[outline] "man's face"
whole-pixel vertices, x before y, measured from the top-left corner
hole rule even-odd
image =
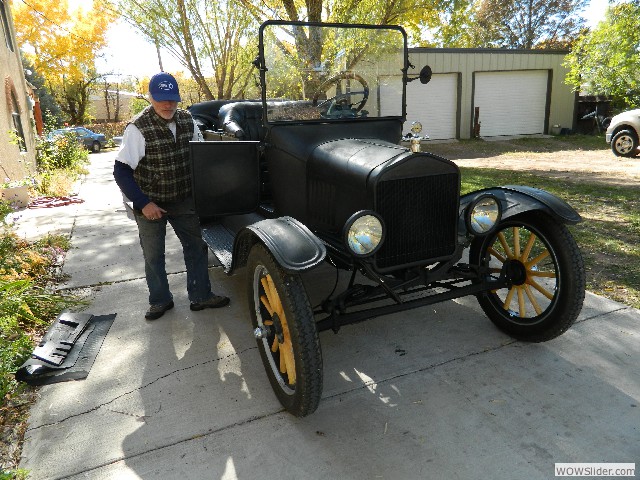
[[[157,101],[152,98],[150,100],[153,107],[156,113],[162,118],[166,120],[171,120],[173,117],[177,109],[178,102],[174,101]]]

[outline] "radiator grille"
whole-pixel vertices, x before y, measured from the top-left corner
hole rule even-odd
[[[376,209],[385,220],[387,236],[383,245],[376,255],[376,266],[381,269],[400,266],[451,255],[455,251],[459,195],[459,178],[457,172],[437,175],[380,181],[377,186],[376,195]]]

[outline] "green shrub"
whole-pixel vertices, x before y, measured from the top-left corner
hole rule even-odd
[[[7,215],[8,215],[14,211],[13,207],[12,206],[9,202],[2,200],[0,200],[0,224],[6,224],[6,219]]]
[[[37,170],[41,173],[56,170],[81,170],[89,163],[88,156],[88,152],[77,140],[75,134],[71,133],[70,133],[43,138],[38,144],[36,153],[37,165]]]
[[[45,137],[38,142],[36,153],[37,175],[36,181],[38,194],[52,196],[66,196],[71,193],[75,182],[81,175],[88,173],[86,166],[89,162],[89,153],[77,140],[74,134],[68,133],[51,137]]]

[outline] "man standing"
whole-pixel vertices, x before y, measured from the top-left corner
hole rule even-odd
[[[194,210],[191,188],[191,170],[189,160],[189,141],[203,139],[189,112],[176,108],[181,99],[177,82],[174,77],[166,73],[158,73],[151,78],[149,86],[150,101],[151,105],[131,120],[124,131],[122,147],[117,156],[114,168],[114,177],[123,194],[132,201],[145,263],[145,272],[149,295],[149,308],[145,315],[146,320],[156,320],[175,305],[170,291],[165,266],[165,239],[167,222],[171,224],[182,245],[187,275],[187,288],[191,310],[223,307],[229,303],[229,298],[212,294],[208,271],[208,249],[201,236],[199,220]]]

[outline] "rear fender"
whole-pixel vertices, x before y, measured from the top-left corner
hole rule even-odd
[[[263,220],[244,227],[236,236],[234,242],[233,259],[230,274],[236,269],[245,266],[252,246],[258,242],[262,243],[269,251],[280,266],[289,273],[298,273],[312,269],[324,260],[326,253],[326,247],[308,228],[294,218],[284,217]]]
[[[544,190],[526,186],[506,185],[508,186],[494,187],[475,191],[460,198],[460,229],[466,233],[466,225],[464,221],[464,213],[468,205],[479,196],[491,194],[498,198],[502,207],[502,220],[529,211],[543,211],[562,223],[573,225],[582,221],[581,217],[570,205],[560,198]]]

